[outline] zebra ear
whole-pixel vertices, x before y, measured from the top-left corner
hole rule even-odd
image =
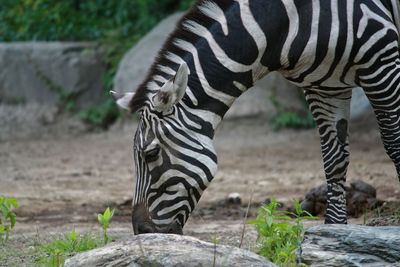
[[[131,92],[127,93],[118,93],[114,91],[110,91],[110,93],[112,97],[117,104],[119,106],[122,108],[130,111],[131,110],[130,105],[129,105],[131,101],[135,94],[136,93]]]
[[[152,101],[154,106],[157,111],[162,112],[169,110],[182,99],[185,93],[187,87],[188,81],[189,69],[186,63],[182,63],[179,68],[175,76],[164,84],[157,93],[153,96]]]

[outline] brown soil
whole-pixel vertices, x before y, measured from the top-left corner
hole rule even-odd
[[[121,126],[117,125],[108,132],[84,134],[71,136],[66,133],[35,139],[14,140],[10,139],[0,143],[0,195],[14,196],[19,200],[18,223],[13,232],[16,235],[40,232],[44,234],[50,232],[69,231],[74,227],[86,228],[96,226],[96,213],[103,210],[108,206],[117,207],[116,221],[111,226],[112,230],[125,234],[131,233],[129,213],[125,207],[133,195],[134,187],[132,152],[132,140],[136,124]],[[302,198],[312,188],[325,182],[322,166],[318,136],[316,130],[285,130],[273,132],[264,118],[225,121],[219,129],[216,136],[216,145],[219,157],[219,172],[209,188],[204,194],[195,215],[188,222],[184,230],[187,234],[191,234],[208,240],[211,233],[219,233],[223,238],[225,232],[230,234],[226,237],[229,242],[236,242],[240,236],[245,208],[251,196],[254,203],[260,203],[269,198],[274,197],[287,205],[294,198]],[[400,201],[400,185],[393,165],[384,151],[375,122],[351,131],[351,162],[348,173],[348,181],[354,181],[360,179],[374,186],[377,190],[377,198],[386,201]],[[242,198],[243,207],[226,209],[222,202],[231,192],[238,192]],[[255,215],[256,206],[252,207],[250,215]],[[363,219],[351,220],[358,223]]]

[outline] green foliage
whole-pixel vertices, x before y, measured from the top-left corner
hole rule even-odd
[[[292,111],[282,111],[278,113],[277,114],[277,115],[272,118],[271,121],[272,127],[276,130],[283,128],[287,128],[302,129],[314,128],[315,126],[315,122],[311,114],[309,113],[302,114],[298,112]]]
[[[37,264],[46,266],[57,267],[63,266],[66,258],[73,255],[77,253],[86,251],[103,246],[111,241],[107,233],[109,226],[111,220],[114,214],[114,210],[111,211],[108,207],[103,214],[98,214],[98,220],[102,227],[103,231],[103,240],[101,240],[90,233],[86,233],[82,235],[78,235],[76,231],[64,235],[62,239],[56,239],[46,244],[39,244],[36,246],[38,251],[37,252],[40,256],[36,258]]]
[[[9,240],[10,230],[15,226],[16,222],[16,215],[13,211],[13,209],[18,208],[18,203],[16,199],[14,198],[5,198],[7,197],[0,196],[0,242],[3,242]]]
[[[300,203],[296,200],[293,200],[293,203],[295,211],[291,212],[278,210],[280,204],[273,198],[270,203],[263,206],[259,209],[257,219],[247,222],[256,226],[258,234],[257,242],[260,246],[259,254],[267,258],[271,261],[280,266],[297,266],[297,251],[300,247],[303,237],[304,226],[303,226],[302,221],[306,219],[314,219],[308,212],[302,210]]]
[[[54,240],[50,243],[38,245],[38,252],[41,256],[36,259],[36,263],[41,265],[54,267],[58,267],[63,266],[66,258],[73,255],[77,253],[87,251],[96,248],[101,247],[103,244],[99,239],[94,237],[91,233],[87,233],[80,236],[74,231],[70,232],[72,233],[65,234],[63,238]]]
[[[289,110],[283,106],[278,100],[275,94],[271,94],[270,100],[273,105],[277,110],[277,114],[271,119],[271,123],[272,127],[276,130],[283,128],[306,129],[311,128],[315,128],[316,125],[312,115],[308,110],[308,106],[303,95],[299,89],[299,97],[302,101],[304,105],[304,110],[299,111]]]
[[[114,208],[111,212],[110,209],[109,207],[108,207],[103,214],[98,214],[98,220],[101,225],[103,230],[104,244],[107,244],[110,240],[108,235],[107,232],[109,225],[110,222],[114,214]]]
[[[118,36],[126,38],[137,34],[141,35],[150,29],[161,19],[167,15],[177,10],[187,8],[192,1],[188,0],[165,0],[163,1],[153,0],[60,0],[56,1],[50,0],[2,0],[0,12],[0,41],[13,41],[44,40],[77,41],[100,40],[110,36]]]
[[[79,112],[79,116],[86,122],[90,124],[100,128],[107,129],[109,125],[116,121],[119,116],[119,110],[117,106],[113,100],[108,97],[104,102],[99,105],[86,108]]]

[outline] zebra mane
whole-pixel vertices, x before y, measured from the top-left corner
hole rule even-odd
[[[174,44],[176,40],[184,40],[194,44],[202,38],[185,29],[185,21],[195,21],[204,26],[210,26],[214,21],[212,20],[213,16],[212,8],[217,6],[221,10],[225,10],[232,4],[232,0],[221,0],[217,2],[209,0],[197,0],[196,2],[177,23],[173,32],[171,33],[158,53],[144,80],[139,86],[135,94],[130,103],[131,112],[135,112],[142,109],[148,99],[148,93],[155,92],[147,87],[153,76],[160,75],[168,79],[169,79],[173,76],[165,73],[160,70],[164,65],[174,70],[174,73],[179,68],[179,64],[173,61],[170,56],[171,52],[183,58],[188,54],[180,49]],[[156,82],[158,86],[162,86],[161,82]],[[225,33],[228,30],[223,29]]]

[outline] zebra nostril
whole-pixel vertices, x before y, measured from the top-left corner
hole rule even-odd
[[[137,229],[138,229],[138,234],[154,233],[155,232],[155,228],[150,224],[149,223],[146,223],[139,225]]]

